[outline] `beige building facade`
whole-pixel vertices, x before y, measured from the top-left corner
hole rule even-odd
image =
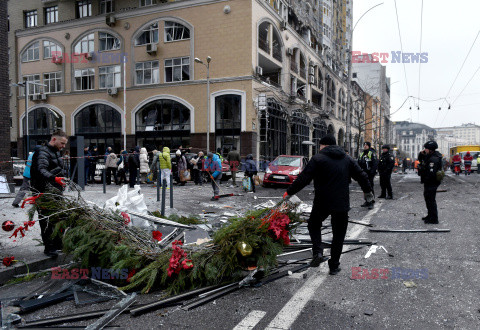
[[[252,153],[256,159],[268,159],[280,154],[302,154],[309,157],[318,150],[318,140],[328,132],[336,135],[341,146],[345,144],[345,124],[347,113],[346,87],[342,69],[335,70],[323,61],[321,43],[311,37],[287,2],[255,0],[194,0],[172,1],[135,0],[95,1],[50,1],[30,0],[21,2],[9,1],[10,24],[11,82],[29,80],[28,115],[30,149],[39,142],[48,139],[53,129],[62,128],[71,136],[84,136],[87,146],[97,145],[102,152],[109,145],[117,152],[124,148],[124,131],[127,150],[138,144],[151,150],[163,145],[175,149],[180,145],[198,150],[206,150],[207,125],[210,131],[210,150],[221,148],[225,153],[235,146],[243,156]],[[26,129],[24,88],[12,88],[12,139],[20,157],[26,153]],[[321,21],[322,1],[301,1],[310,5],[309,13]],[[209,93],[207,97],[207,56],[212,57],[209,66]],[[207,124],[207,103],[210,120]],[[195,63],[195,57],[204,63]]]

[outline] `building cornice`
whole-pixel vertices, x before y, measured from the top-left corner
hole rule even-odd
[[[182,0],[184,1],[169,2],[146,7],[130,9],[130,10],[123,12],[116,12],[112,15],[118,19],[126,19],[158,13],[168,12],[169,11],[193,7],[223,2],[227,2],[230,0]],[[100,14],[100,15],[79,19],[74,19],[49,25],[15,31],[15,37],[25,37],[48,33],[54,31],[76,28],[77,27],[89,26],[96,24],[105,23],[105,17],[112,14]]]

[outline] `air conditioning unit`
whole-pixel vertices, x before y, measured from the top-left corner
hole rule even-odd
[[[287,22],[285,21],[281,21],[280,24],[280,29],[282,30],[286,30],[287,28]]]
[[[34,94],[29,96],[30,98],[30,100],[35,101],[37,101],[39,96],[38,94]]]
[[[108,88],[107,91],[108,95],[113,96],[117,95],[118,93],[118,88]]]
[[[37,97],[38,95],[38,100],[46,100],[47,98],[47,94],[41,93],[43,94],[38,94]]]
[[[309,69],[309,74],[311,75],[315,75],[315,68],[312,66],[310,66]]]
[[[157,44],[147,44],[146,47],[146,52],[150,54],[156,54],[157,50]]]
[[[116,18],[113,16],[106,16],[106,24],[109,26],[114,26],[116,22]]]
[[[261,76],[262,74],[263,76],[263,68],[259,66],[258,65],[255,69],[255,72],[256,74]]]
[[[294,52],[293,48],[289,48],[287,49],[287,53],[289,56],[293,56]]]
[[[63,62],[63,57],[61,56],[56,55],[52,56],[52,63],[58,64],[62,64]]]
[[[88,60],[92,60],[94,55],[94,52],[88,52],[90,53],[85,53],[85,59]]]
[[[313,76],[309,76],[309,82],[310,84],[314,84],[315,82],[315,77]]]

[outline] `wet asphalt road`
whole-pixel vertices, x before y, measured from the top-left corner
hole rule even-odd
[[[310,268],[305,272],[285,277],[257,288],[245,288],[190,311],[185,311],[178,307],[165,308],[135,318],[125,315],[118,317],[112,324],[131,329],[229,329],[264,328],[279,329],[342,329],[346,328],[367,329],[399,328],[406,329],[434,329],[443,328],[480,329],[480,259],[479,252],[480,220],[479,175],[454,177],[449,173],[439,189],[447,191],[437,193],[440,225],[425,225],[421,219],[426,213],[422,187],[416,174],[410,173],[406,175],[393,174],[394,200],[377,200],[374,210],[369,211],[358,206],[363,202],[363,195],[356,182],[351,185],[351,204],[350,219],[372,223],[377,228],[404,229],[440,228],[452,230],[447,233],[376,233],[361,225],[349,225],[348,238],[364,238],[384,247],[387,252],[380,250],[365,258],[368,247],[343,255],[341,259],[342,272],[335,276],[328,275],[326,264],[318,268]],[[241,212],[268,200],[259,197],[280,197],[285,189],[257,188],[257,194],[226,198],[218,202],[207,201],[211,194],[211,187],[185,186],[175,190],[176,199],[175,208],[186,213],[211,211],[217,214]],[[74,301],[67,301],[24,316],[29,320],[108,308],[113,302],[76,307]],[[32,282],[24,284],[0,288],[0,297],[20,295],[39,284]],[[407,273],[393,280],[393,267],[408,270],[427,270],[427,278],[409,278]],[[373,269],[389,269],[388,279],[358,278],[357,269],[367,270],[370,276]],[[314,187],[310,186],[297,195],[305,202],[312,203]],[[145,196],[150,209],[156,206],[154,191],[145,188]],[[139,296],[138,303],[158,300],[160,293]],[[241,191],[237,188],[223,187],[224,193]],[[67,325],[87,325],[94,321],[84,321]],[[300,254],[287,257],[293,259],[309,256]],[[413,282],[414,287],[407,287],[407,280]],[[380,188],[376,180],[377,196]]]

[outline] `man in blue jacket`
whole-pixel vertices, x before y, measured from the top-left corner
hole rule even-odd
[[[207,154],[207,158],[205,162],[204,169],[210,173],[213,179],[212,180],[212,184],[214,195],[211,200],[218,200],[219,191],[219,187],[216,181],[220,181],[222,177],[222,168],[221,164],[220,159],[217,155],[210,152],[210,153]]]

